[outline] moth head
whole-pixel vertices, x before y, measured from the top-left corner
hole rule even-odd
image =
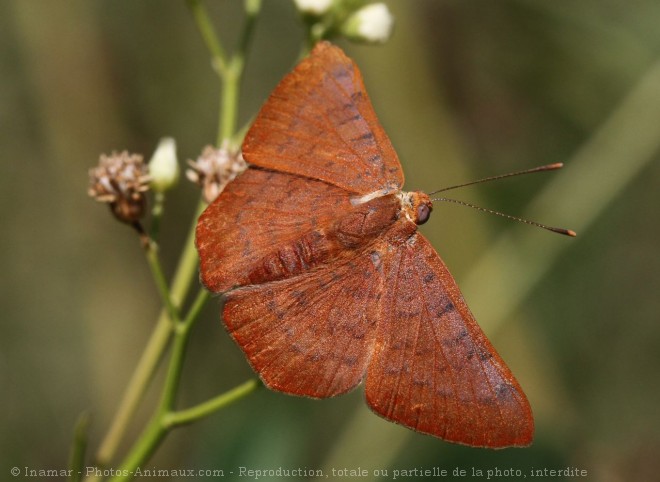
[[[407,192],[401,193],[401,200],[402,208],[407,218],[417,225],[420,225],[426,223],[430,217],[433,206],[432,202],[429,196],[421,191],[415,192]]]
[[[430,217],[431,212],[433,208],[432,202],[429,196],[422,192],[412,192],[412,204],[414,216],[413,221],[414,219],[415,224],[420,225],[426,223]]]

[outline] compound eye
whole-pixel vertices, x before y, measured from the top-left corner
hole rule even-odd
[[[431,211],[430,207],[426,204],[420,204],[417,209],[417,217],[416,224],[419,225],[423,224],[427,222],[430,216]]]

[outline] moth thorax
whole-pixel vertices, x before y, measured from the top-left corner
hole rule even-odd
[[[428,195],[420,191],[414,192],[402,192],[399,194],[402,210],[406,217],[417,225],[421,225],[428,221],[433,207],[432,201]]]

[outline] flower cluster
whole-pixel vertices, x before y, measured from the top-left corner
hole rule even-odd
[[[139,221],[145,214],[147,205],[146,192],[151,189],[156,193],[156,209],[165,191],[172,188],[178,181],[180,170],[176,154],[176,142],[170,138],[164,138],[160,143],[148,164],[143,163],[143,156],[125,151],[108,155],[101,155],[99,165],[89,171],[90,179],[89,195],[98,201],[108,203],[113,213],[120,221],[140,227]],[[352,40],[370,43],[383,43],[390,38],[393,26],[393,16],[384,2],[369,3],[365,0],[293,0],[308,29],[310,43],[342,35]],[[226,144],[218,148],[206,147],[196,161],[187,161],[190,167],[186,172],[187,178],[201,187],[203,199],[210,204],[231,180],[246,169],[247,165],[239,150],[231,150]]]
[[[188,163],[191,168],[186,171],[186,175],[189,180],[199,185],[202,189],[202,196],[207,203],[211,203],[222,191],[228,183],[247,168],[247,164],[244,159],[240,151],[233,151],[225,144],[220,149],[210,146],[205,147],[202,153],[195,161],[189,160]]]
[[[180,169],[176,154],[176,144],[173,138],[163,138],[148,164],[143,163],[143,156],[125,151],[100,156],[99,165],[89,170],[90,182],[88,194],[99,202],[108,203],[114,215],[123,222],[136,225],[145,214],[147,203],[146,194],[149,189],[162,194],[177,183]],[[187,178],[201,187],[203,199],[208,203],[212,202],[222,191],[228,183],[247,168],[247,164],[239,151],[232,150],[226,144],[220,148],[206,147],[196,161],[188,160],[189,168],[186,172]]]
[[[147,167],[144,163],[142,155],[132,154],[125,151],[119,153],[114,152],[110,155],[101,155],[98,166],[89,170],[90,182],[88,194],[100,202],[108,203],[114,215],[120,220],[130,224],[139,220],[144,214],[146,207],[146,200],[145,193],[149,188],[150,179]]]
[[[310,35],[314,40],[328,39],[338,35],[342,35],[352,40],[369,43],[383,43],[390,38],[394,22],[393,17],[386,4],[381,2],[368,4],[363,0],[293,0],[309,29]]]

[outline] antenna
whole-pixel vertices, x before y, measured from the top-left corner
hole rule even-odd
[[[450,198],[446,198],[435,198],[431,201],[444,201],[468,207],[470,207],[479,211],[485,212],[530,225],[545,229],[556,233],[574,237],[577,235],[573,230],[548,226],[537,222],[514,216],[486,208],[462,201]]]
[[[430,195],[472,185],[515,176],[559,169],[563,167],[563,163],[560,162],[520,171],[513,172],[505,174],[493,176],[461,184],[455,185],[437,190],[428,194]]]
[[[551,231],[556,233],[573,237],[577,235],[573,230],[548,226],[537,222],[510,215],[462,201],[450,198],[442,197],[431,199],[433,201],[441,201],[448,202],[472,208],[484,212],[500,216],[505,218]],[[440,189],[429,194],[430,195],[472,185],[515,176],[559,169],[563,167],[563,163],[554,163],[525,170],[499,175],[489,177]]]

